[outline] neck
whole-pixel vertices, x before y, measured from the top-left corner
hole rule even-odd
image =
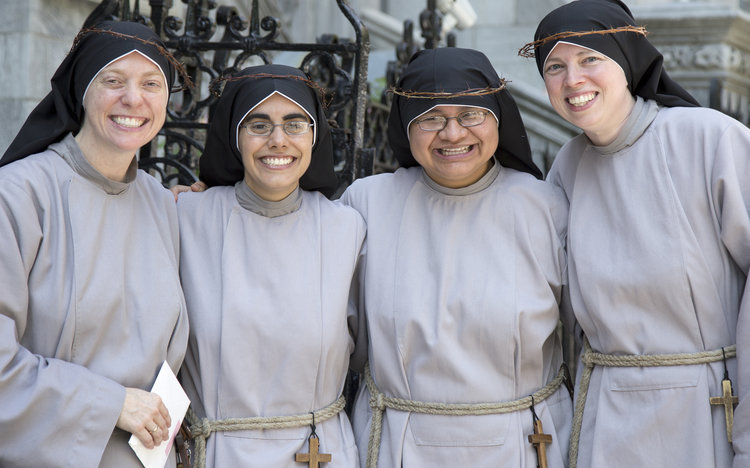
[[[592,143],[597,146],[605,146],[610,144],[618,137],[629,117],[635,105],[636,100],[634,96],[632,99],[627,102],[623,109],[623,112],[613,117],[616,120],[605,128],[588,130],[584,132]]]
[[[119,182],[125,182],[127,171],[135,155],[134,153],[108,150],[97,148],[92,144],[88,140],[83,132],[79,132],[75,137],[83,155],[92,167],[108,179]]]

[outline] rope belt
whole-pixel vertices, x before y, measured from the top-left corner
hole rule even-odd
[[[544,387],[533,394],[526,397],[511,401],[496,403],[460,404],[425,402],[385,396],[376,386],[371,374],[368,363],[365,367],[364,377],[366,385],[370,393],[369,404],[372,410],[372,420],[369,437],[366,468],[376,468],[377,464],[382,433],[382,421],[384,410],[388,408],[400,411],[424,414],[457,416],[474,415],[505,414],[527,409],[551,396],[562,384],[566,375],[564,368],[561,369],[557,376]]]
[[[192,411],[188,412],[187,418],[190,424],[190,429],[195,441],[195,460],[193,467],[204,468],[206,463],[206,442],[211,433],[248,430],[271,429],[280,429],[310,426],[311,424],[325,421],[332,418],[342,411],[345,406],[345,398],[342,394],[335,402],[324,408],[314,412],[288,416],[237,418],[231,418],[219,420],[210,420],[206,418],[198,418]]]
[[[570,439],[569,456],[570,468],[576,468],[584,409],[593,368],[597,365],[607,367],[659,367],[696,365],[722,361],[726,358],[736,357],[736,345],[728,346],[722,349],[692,353],[641,355],[620,355],[606,354],[593,351],[587,339],[585,339],[583,352],[581,360],[584,367],[580,382],[579,392],[576,398],[572,432]]]

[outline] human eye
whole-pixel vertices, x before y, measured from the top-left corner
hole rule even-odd
[[[561,64],[557,63],[550,63],[546,66],[545,70],[545,74],[553,74],[559,71],[563,68]]]
[[[110,75],[109,75],[102,77],[101,82],[106,85],[111,87],[115,87],[120,85],[123,83],[122,82],[118,77]]]
[[[485,113],[481,111],[468,111],[460,114],[459,119],[463,124],[468,125],[477,125],[483,122],[485,117]]]
[[[584,57],[583,62],[585,64],[594,64],[601,61],[601,57],[591,55],[593,56],[588,56]]]
[[[285,131],[289,134],[300,134],[306,132],[308,126],[308,122],[302,121],[289,121],[284,124]]]
[[[442,116],[435,115],[422,118],[418,122],[419,126],[424,130],[438,130],[442,129],[446,122],[446,118]]]
[[[257,120],[256,121],[252,121],[247,124],[246,127],[250,133],[260,135],[268,134],[273,129],[271,122]]]

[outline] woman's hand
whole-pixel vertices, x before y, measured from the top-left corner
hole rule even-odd
[[[176,201],[178,197],[179,193],[188,192],[188,191],[199,192],[205,191],[207,189],[207,185],[203,181],[198,181],[189,186],[181,185],[177,185],[170,187],[170,191],[172,191]]]
[[[169,428],[171,424],[171,418],[159,395],[136,388],[126,388],[126,397],[119,417],[116,426],[121,429],[135,435],[146,448],[150,449],[169,439]]]

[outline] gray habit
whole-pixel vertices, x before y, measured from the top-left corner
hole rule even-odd
[[[0,454],[0,467],[142,467],[127,442],[131,434],[114,428],[125,398],[125,386],[149,390],[164,359],[177,371],[183,359],[188,335],[186,311],[178,276],[178,233],[174,197],[150,176],[135,168],[135,159],[128,173],[129,182],[119,183],[104,178],[87,163],[71,135],[47,150],[0,168],[0,279]]]
[[[524,397],[543,387],[557,375],[563,357],[556,329],[559,321],[558,303],[565,273],[564,239],[568,209],[561,191],[524,173],[496,165],[481,179],[469,187],[451,190],[436,184],[418,166],[358,180],[348,188],[342,199],[362,213],[368,225],[365,265],[360,274],[361,307],[365,310],[369,334],[369,361],[376,384],[385,395],[421,401],[453,403],[505,402]],[[527,410],[501,415],[469,416],[443,416],[406,413],[388,409],[384,415],[379,467],[537,467],[537,455],[526,436],[533,433],[531,412]],[[572,410],[569,394],[563,386],[546,401],[537,403],[536,411],[554,442],[546,449],[550,467],[565,467]],[[353,422],[362,461],[366,453],[370,420],[369,393],[363,388],[356,401]]]
[[[567,321],[577,320],[595,350],[606,353],[629,354],[691,353],[734,345],[739,314],[748,315],[748,299],[742,300],[750,264],[750,131],[735,120],[706,108],[662,108],[639,97],[617,140],[607,147],[594,147],[583,134],[561,148],[548,179],[563,188],[570,201],[568,247],[570,292],[573,316],[568,312]],[[584,415],[578,467],[633,467],[637,466],[732,467],[732,449],[726,438],[724,407],[708,405],[710,396],[720,396],[724,367],[720,361],[709,365],[648,368],[594,368]],[[739,466],[750,466],[747,401],[738,410],[735,440],[745,455]],[[727,367],[737,389],[746,394],[750,367],[737,379],[737,363],[731,358]]]
[[[327,199],[318,192],[296,191],[280,202],[262,201],[242,180],[234,187],[214,187],[203,193],[181,193],[178,204],[181,238],[181,273],[192,327],[188,350],[182,372],[183,382],[197,416],[215,419],[301,415],[330,405],[341,395],[358,326],[355,306],[350,305],[350,288],[365,234],[365,223],[355,210]],[[207,442],[207,467],[233,467],[245,466],[300,468],[294,454],[306,452],[310,427],[212,433]],[[357,452],[351,427],[344,411],[332,419],[316,423],[321,453],[332,453],[332,462],[324,464],[328,468],[358,467]]]

